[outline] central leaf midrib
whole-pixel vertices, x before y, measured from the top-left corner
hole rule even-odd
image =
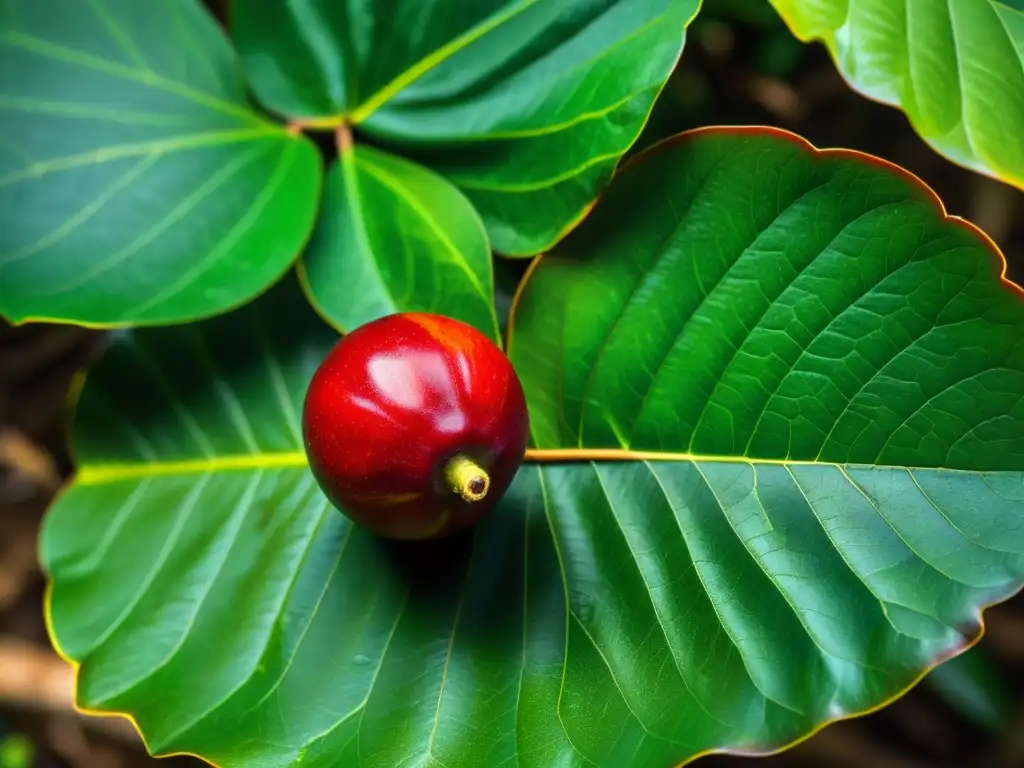
[[[82,464],[78,470],[74,483],[79,486],[94,486],[129,480],[138,480],[159,476],[180,476],[192,474],[208,474],[252,470],[283,469],[308,469],[308,458],[303,450],[244,454],[231,454],[193,459]],[[901,469],[907,471],[930,471],[985,475],[1008,474],[1015,470],[989,470],[880,464],[857,462],[844,463],[823,461],[767,458],[742,456],[722,456],[660,451],[639,451],[615,449],[529,449],[523,464],[608,462],[609,463],[662,461],[667,462],[724,463],[756,465],[799,466],[813,466],[843,468]]]
[[[404,89],[434,68],[482,37],[518,15],[538,2],[538,0],[520,0],[519,4],[496,13],[484,19],[444,45],[428,53],[404,70],[351,111],[349,118],[352,123],[361,123],[371,116],[376,110]]]
[[[157,476],[176,476],[192,474],[209,474],[234,471],[295,468],[304,468],[308,466],[306,455],[301,451],[238,454],[189,459],[91,464],[85,463],[79,468],[76,479],[76,485],[99,485],[126,480],[134,480]]]

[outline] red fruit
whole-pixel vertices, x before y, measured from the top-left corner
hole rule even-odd
[[[483,334],[458,320],[428,313],[393,314],[368,323],[344,336],[321,363],[307,391],[303,415],[304,441],[312,472],[327,497],[354,521],[390,539],[424,539],[450,535],[476,522],[504,495],[524,457],[530,427],[522,386],[507,356]]]

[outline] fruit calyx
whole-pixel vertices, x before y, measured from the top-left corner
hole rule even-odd
[[[470,458],[460,454],[457,454],[446,462],[444,469],[444,477],[449,488],[467,502],[478,502],[486,496],[490,486],[490,478],[487,472]]]

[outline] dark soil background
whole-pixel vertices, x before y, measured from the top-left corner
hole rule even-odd
[[[72,708],[73,676],[49,645],[42,615],[45,581],[37,563],[37,534],[46,506],[74,469],[68,452],[66,395],[72,375],[96,358],[102,342],[101,334],[65,326],[30,325],[16,328],[0,325],[0,670],[0,768],[124,768],[154,764],[131,727],[122,719],[80,717]],[[638,146],[684,129],[713,124],[765,124],[794,130],[820,147],[846,146],[876,154],[911,170],[938,191],[950,212],[975,222],[1001,246],[1008,260],[1008,276],[1020,283],[1024,277],[1024,193],[957,167],[930,150],[915,134],[901,112],[857,96],[840,78],[822,46],[798,44],[766,4],[744,0],[707,0],[703,14],[691,28],[683,60],[667,87]],[[709,757],[696,764],[715,768],[813,766],[1008,768],[1024,765],[1024,598],[1020,596],[987,612],[987,633],[976,650],[925,681],[895,703],[877,713],[832,725],[789,752],[755,761],[734,757]],[[201,765],[190,758],[160,760],[166,768]],[[967,674],[979,664],[982,675]],[[221,14],[223,2],[211,2]]]

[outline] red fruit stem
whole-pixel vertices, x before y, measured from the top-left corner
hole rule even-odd
[[[444,473],[446,480],[453,491],[458,494],[467,502],[477,502],[484,498],[489,490],[490,480],[488,473],[473,461],[463,455],[456,455],[446,463]]]

